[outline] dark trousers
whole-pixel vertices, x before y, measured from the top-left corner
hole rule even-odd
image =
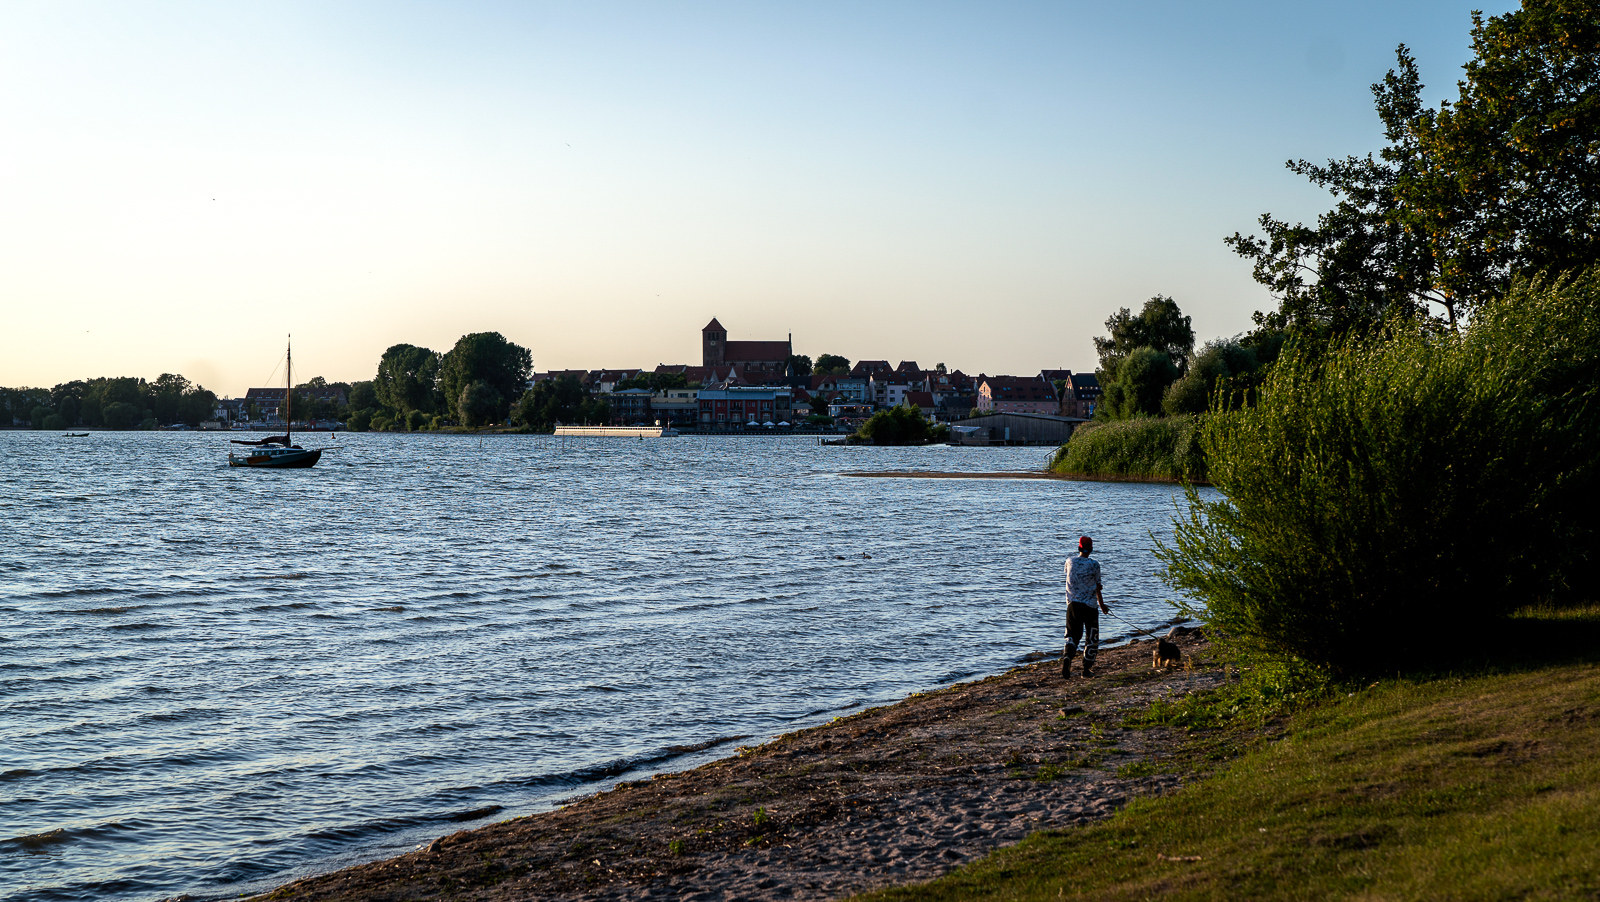
[[[1099,630],[1098,626],[1099,612],[1097,608],[1076,603],[1069,603],[1066,624],[1066,644],[1063,659],[1070,660],[1077,652],[1081,639],[1084,644],[1084,666],[1092,667],[1096,659],[1099,641]]]

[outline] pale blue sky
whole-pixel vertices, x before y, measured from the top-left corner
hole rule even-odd
[[[0,272],[7,339],[0,385],[49,385],[76,378],[180,372],[221,394],[239,395],[271,374],[287,332],[295,334],[297,375],[369,379],[384,348],[401,341],[447,350],[462,333],[494,330],[531,349],[537,369],[698,363],[700,326],[716,315],[737,340],[794,337],[797,352],[947,363],[976,374],[1094,367],[1091,338],[1114,309],[1168,293],[1189,313],[1202,340],[1248,329],[1250,312],[1272,304],[1221,238],[1254,228],[1257,214],[1312,218],[1330,203],[1281,164],[1375,150],[1381,138],[1367,87],[1391,67],[1396,43],[1412,46],[1434,102],[1448,95],[1469,55],[1470,6],[1447,2],[1165,3],[175,3],[11,1],[0,4]]]

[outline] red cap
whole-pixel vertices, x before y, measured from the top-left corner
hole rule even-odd
[[[1088,550],[1092,549],[1093,541],[1089,536],[1081,536],[1078,543],[1079,550]]]

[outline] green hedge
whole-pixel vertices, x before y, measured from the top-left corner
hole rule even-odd
[[[1253,407],[1223,412],[1217,399],[1200,432],[1212,482],[1224,497],[1210,502],[1192,491],[1170,546],[1159,549],[1168,583],[1199,601],[1194,612],[1250,649],[1295,656],[1343,672],[1387,672],[1417,664],[1449,664],[1469,647],[1477,655],[1494,651],[1497,622],[1521,603],[1581,598],[1595,594],[1600,460],[1600,278],[1591,272],[1559,281],[1519,285],[1508,297],[1479,310],[1459,335],[1408,321],[1391,323],[1384,337],[1311,348],[1291,345],[1263,382]]]
[[[1159,480],[1199,483],[1207,482],[1206,462],[1199,440],[1199,416],[1177,416],[1162,418],[1138,418],[1108,422],[1085,423],[1076,429],[1068,442],[1059,449],[1052,460],[1051,471],[1065,475],[1116,479]]]

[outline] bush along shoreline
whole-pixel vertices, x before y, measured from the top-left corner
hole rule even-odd
[[[1149,417],[1082,424],[1052,457],[1048,468],[1053,474],[1071,478],[1113,481],[1136,481],[1209,485],[1207,462],[1200,440],[1203,415],[1182,415],[1169,417]]]

